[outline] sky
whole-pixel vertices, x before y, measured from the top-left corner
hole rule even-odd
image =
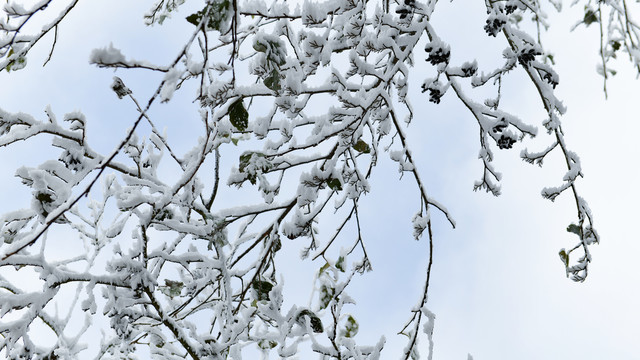
[[[640,359],[640,286],[636,256],[640,251],[636,227],[640,194],[636,183],[640,172],[637,162],[640,151],[637,140],[639,105],[636,99],[640,85],[627,61],[617,61],[618,74],[608,81],[608,100],[603,95],[601,77],[596,74],[599,35],[595,26],[568,31],[583,15],[581,5],[570,8],[568,2],[560,15],[549,9],[551,28],[542,43],[553,51],[560,83],[555,93],[569,109],[562,120],[567,143],[581,158],[584,176],[576,186],[592,208],[602,243],[591,247],[593,259],[587,281],[577,284],[566,278],[558,250],[572,245],[575,237],[564,229],[576,218],[571,197],[564,193],[553,203],[540,197],[542,187],[559,185],[564,174],[563,158],[552,156],[542,168],[524,163],[518,157],[521,148],[542,149],[551,141],[541,128],[539,137],[496,153],[496,166],[503,175],[501,197],[472,191],[474,181],[481,175],[477,123],[454,96],[447,94],[438,105],[428,103],[418,87],[434,69],[420,59],[412,72],[412,99],[419,115],[411,122],[408,141],[430,195],[447,206],[458,225],[452,230],[442,215],[433,211],[435,248],[428,307],[436,316],[434,335],[434,359],[466,359],[469,353],[476,359]],[[50,104],[60,119],[67,111],[82,110],[89,120],[88,131],[93,148],[105,152],[112,150],[136,116],[133,106],[118,100],[109,88],[114,72],[87,64],[91,50],[113,44],[129,57],[165,64],[171,60],[187,36],[181,31],[191,26],[182,19],[201,5],[192,3],[161,27],[144,27],[141,16],[150,4],[98,0],[79,4],[60,30],[52,61],[42,69],[52,38],[47,38],[34,49],[25,70],[0,74],[0,108],[12,112],[22,111],[43,119],[45,106]],[[408,175],[400,179],[396,164],[382,158],[371,181],[372,192],[360,201],[364,235],[374,271],[355,278],[348,293],[358,302],[348,310],[360,321],[359,343],[376,343],[382,333],[388,338],[384,358],[397,358],[407,341],[396,334],[410,317],[410,309],[420,300],[428,255],[428,242],[412,240],[411,218],[419,208],[416,186]],[[489,38],[482,30],[485,6],[480,2],[439,2],[433,22],[441,38],[451,44],[453,61],[478,60],[480,68],[488,70],[500,63],[504,40]],[[19,166],[35,166],[50,157],[48,139],[0,148],[0,212],[29,206],[30,191],[12,175]],[[196,125],[185,120],[184,113],[193,112],[192,95],[187,90],[176,93],[174,100],[154,108],[151,114],[169,129],[177,151],[188,151]],[[537,94],[516,70],[504,84],[504,106],[528,123],[540,126],[545,117]],[[291,265],[285,293],[291,303],[309,301],[309,283],[320,264],[297,260],[302,243],[287,243],[281,254]],[[160,79],[158,74],[118,71],[140,99],[146,99]],[[426,356],[427,348],[425,336],[419,350]]]

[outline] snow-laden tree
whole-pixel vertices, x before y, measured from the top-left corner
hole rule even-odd
[[[101,68],[122,69],[109,85],[121,102],[129,102],[138,112],[125,123],[126,133],[113,150],[102,154],[91,146],[97,135],[84,132],[90,119],[78,111],[61,115],[47,107],[44,116],[0,111],[0,147],[45,136],[53,146],[51,158],[36,167],[20,167],[14,174],[32,191],[31,206],[2,215],[0,229],[0,354],[9,358],[126,358],[140,353],[163,359],[238,359],[247,345],[281,358],[296,357],[303,345],[325,358],[348,359],[380,358],[386,339],[373,344],[356,344],[353,337],[358,331],[358,320],[344,310],[356,302],[347,294],[351,278],[372,269],[360,227],[360,198],[370,191],[381,191],[368,185],[381,156],[396,161],[401,175],[413,178],[420,204],[412,220],[415,239],[425,238],[430,249],[422,295],[408,312],[406,327],[396,330],[408,340],[401,358],[417,358],[420,338],[431,354],[434,316],[427,307],[433,245],[431,214],[439,211],[456,227],[445,206],[430,196],[406,137],[415,115],[412,101],[440,102],[443,95],[457,99],[479,131],[479,160],[484,168],[473,188],[500,195],[500,174],[493,164],[494,154],[526,139],[531,149],[519,153],[524,161],[540,165],[553,152],[565,158],[567,171],[556,184],[542,190],[542,196],[551,200],[563,194],[575,200],[576,218],[567,228],[577,241],[558,252],[570,279],[584,281],[591,258],[588,246],[599,241],[590,209],[578,191],[578,179],[582,176],[579,157],[567,147],[560,122],[566,109],[553,92],[561,79],[553,68],[553,55],[541,44],[541,35],[549,25],[544,11],[561,8],[561,0],[485,0],[486,36],[503,38],[507,47],[495,56],[504,62],[499,68],[482,69],[467,50],[450,46],[430,20],[438,16],[437,1],[344,0],[295,2],[250,0],[159,0],[143,16],[151,32],[167,22],[187,22],[192,25],[182,47],[174,50],[174,60],[161,64],[132,58],[111,44],[93,49],[88,62]],[[55,55],[56,38],[65,36],[63,23],[80,1],[70,0],[58,10],[52,0],[6,1],[0,23],[0,71],[29,71],[29,51],[36,46],[51,46],[50,58]],[[584,6],[584,16],[575,25],[600,26],[601,73],[605,82],[614,73],[609,64],[618,56],[627,56],[640,72],[640,27],[632,20],[627,0],[575,0],[574,6]],[[282,259],[276,256],[291,240],[305,243],[301,256],[318,266],[312,307],[283,306]],[[199,119],[201,131],[190,138],[191,150],[181,153],[171,146],[176,140],[157,126],[149,110],[169,101],[183,85],[200,110],[187,116]],[[550,144],[535,140],[539,129],[523,114],[510,113],[501,108],[502,81],[513,73],[524,73],[537,92],[546,116],[541,129],[552,135]],[[147,98],[127,86],[128,73],[159,72],[164,75]],[[38,275],[40,291],[26,290],[13,274],[26,269]],[[69,246],[83,251],[61,258],[51,237],[65,235]],[[249,197],[235,202],[219,199],[241,187]],[[56,339],[54,347],[42,345],[42,331],[34,335],[36,324],[44,324],[46,336]],[[103,327],[103,339],[85,339],[85,331],[92,326]],[[418,79],[411,75],[415,66],[430,67],[432,77]],[[84,314],[84,326],[70,326],[72,314]],[[231,170],[220,166],[223,157],[233,156],[236,164]],[[454,51],[467,55],[469,60],[455,64],[450,54]],[[197,2],[197,12],[181,10]],[[412,84],[421,86],[422,93],[409,90]],[[52,46],[40,41],[53,38]],[[85,349],[92,341],[100,346]]]

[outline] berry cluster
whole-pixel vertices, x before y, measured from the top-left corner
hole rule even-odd
[[[508,125],[504,119],[504,117],[499,124],[495,125],[492,129],[493,132],[495,133],[499,133],[503,131]]]
[[[440,102],[440,100],[443,95],[442,91],[438,88],[428,88],[429,94],[429,101],[435,103],[435,104],[439,104]]]
[[[464,63],[461,69],[465,77],[469,77],[475,75],[475,74],[477,71],[478,70],[477,63],[474,62],[470,63],[466,62],[468,63]]]
[[[496,37],[497,33],[500,32],[506,23],[506,22],[503,18],[494,16],[490,16],[486,21],[486,25],[484,27],[485,32],[490,36],[492,36]]]
[[[529,46],[525,46],[519,53],[518,56],[518,60],[520,64],[524,67],[527,67],[529,63],[535,59],[535,56],[543,54],[541,52],[534,48]]]
[[[551,85],[555,89],[559,82],[557,76],[553,76],[555,75],[548,72],[543,76],[543,78],[544,80]]]
[[[516,140],[510,137],[503,135],[499,138],[501,139],[498,139],[497,144],[500,149],[510,149],[516,141]]]
[[[412,10],[415,6],[415,0],[404,0],[404,6],[400,6],[396,9],[396,13],[400,15],[400,19],[405,19],[412,11]]]
[[[508,4],[505,6],[505,10],[506,14],[510,14],[514,12],[517,8],[517,5],[513,4]]]
[[[448,46],[440,45],[435,45],[432,43],[428,43],[424,50],[429,53],[428,57],[425,61],[429,61],[432,65],[436,65],[440,63],[448,63],[450,58],[450,51]]]
[[[447,90],[442,88],[437,80],[435,80],[429,83],[425,82],[422,86],[422,93],[429,91],[429,101],[434,103],[439,104],[442,97]]]

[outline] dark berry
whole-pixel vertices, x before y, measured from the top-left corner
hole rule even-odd
[[[544,80],[551,85],[555,89],[558,84],[558,82],[557,77],[552,75],[552,74],[547,72],[543,77]]]
[[[436,65],[440,63],[448,63],[450,58],[450,51],[447,47],[436,45],[429,44],[425,47],[425,51],[429,52],[428,58],[425,60],[430,62],[432,65]]]
[[[527,46],[519,52],[518,56],[518,60],[520,64],[524,67],[527,67],[531,61],[535,60],[535,56],[540,55],[541,55],[541,52],[531,47]]]
[[[490,17],[490,18],[486,20],[486,24],[484,27],[485,32],[489,35],[492,36],[496,37],[497,33],[501,31],[506,22],[502,19],[494,17]]]
[[[464,63],[461,69],[465,77],[474,76],[477,71],[477,65],[474,61],[474,63]]]
[[[430,95],[429,101],[434,103],[439,105],[441,97],[443,96],[442,92],[438,89],[429,88],[429,97]]]
[[[404,7],[403,7],[396,9],[396,13],[400,15],[400,19],[405,19],[410,12],[411,12],[408,8]]]
[[[437,80],[433,82],[431,82],[428,86],[426,83],[422,85],[422,92],[429,92],[429,101],[434,103],[439,105],[441,97],[443,96],[445,91],[441,88]]]
[[[502,123],[494,126],[492,130],[495,133],[499,133],[503,131],[508,125],[503,123]]]
[[[504,135],[503,134],[497,142],[498,147],[501,149],[508,149],[512,148],[513,144],[515,143],[515,139],[512,138]]]

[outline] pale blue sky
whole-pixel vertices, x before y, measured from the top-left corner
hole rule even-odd
[[[592,247],[593,261],[587,281],[579,285],[565,278],[558,250],[572,245],[572,236],[563,229],[576,218],[570,194],[564,194],[552,203],[540,197],[541,188],[559,184],[564,173],[563,160],[555,154],[542,169],[522,162],[518,156],[522,144],[509,151],[495,150],[497,167],[503,174],[501,198],[471,191],[474,180],[481,175],[477,123],[452,94],[447,94],[440,105],[429,104],[421,93],[411,94],[418,115],[411,125],[409,142],[430,195],[446,205],[457,221],[457,229],[452,231],[443,217],[434,211],[435,252],[429,307],[436,315],[434,359],[465,359],[468,352],[477,360],[528,359],[640,359],[640,287],[637,255],[640,251],[636,229],[640,196],[637,184],[640,149],[636,135],[639,125],[638,83],[628,62],[618,63],[619,74],[609,81],[609,101],[605,101],[600,77],[595,73],[599,37],[594,26],[569,34],[568,29],[581,15],[581,8],[567,9],[558,17],[551,12],[553,28],[542,42],[555,53],[560,82],[556,93],[569,109],[562,122],[569,147],[580,155],[585,176],[577,186],[592,208],[603,244]],[[42,69],[52,38],[46,39],[32,51],[26,69],[10,74],[0,73],[0,107],[11,112],[23,111],[44,119],[44,108],[49,103],[60,120],[65,112],[80,110],[88,117],[88,137],[93,147],[106,153],[119,141],[136,116],[133,104],[119,100],[110,89],[113,72],[87,64],[90,50],[112,43],[128,57],[165,64],[175,55],[187,35],[180,31],[191,27],[182,19],[191,12],[185,9],[162,27],[146,28],[141,17],[151,4],[133,5],[127,1],[100,1],[81,3],[61,27],[52,62]],[[420,299],[429,244],[412,240],[411,218],[419,208],[415,186],[409,175],[398,181],[397,165],[385,158],[374,171],[371,194],[360,202],[367,245],[375,271],[355,279],[349,292],[359,305],[348,309],[360,322],[359,342],[375,344],[382,332],[388,339],[384,358],[395,358],[407,341],[396,334],[410,316],[410,308]],[[482,30],[484,22],[483,3],[441,2],[435,12],[442,20],[433,20],[441,38],[452,44],[454,62],[477,58],[481,69],[488,70],[500,61],[504,41],[487,37]],[[29,192],[12,174],[19,165],[37,165],[52,153],[44,140],[0,149],[0,182],[4,191],[0,197],[0,212],[29,206]],[[169,140],[179,152],[190,148],[198,121],[188,88],[181,90],[169,104],[157,104],[150,114],[158,127],[171,130]],[[526,122],[538,125],[545,119],[538,97],[516,70],[513,81],[505,83],[505,106]],[[309,291],[292,291],[307,286],[320,264],[296,264],[295,256],[303,245],[287,242],[281,256],[290,256],[293,272],[285,276],[291,303],[308,302]],[[143,102],[159,82],[161,75],[135,71],[116,72]],[[412,86],[418,89],[429,69],[418,46]],[[533,149],[542,149],[549,143],[542,140],[524,142]],[[426,338],[422,337],[421,354],[427,355]],[[235,156],[226,165],[236,163]]]

